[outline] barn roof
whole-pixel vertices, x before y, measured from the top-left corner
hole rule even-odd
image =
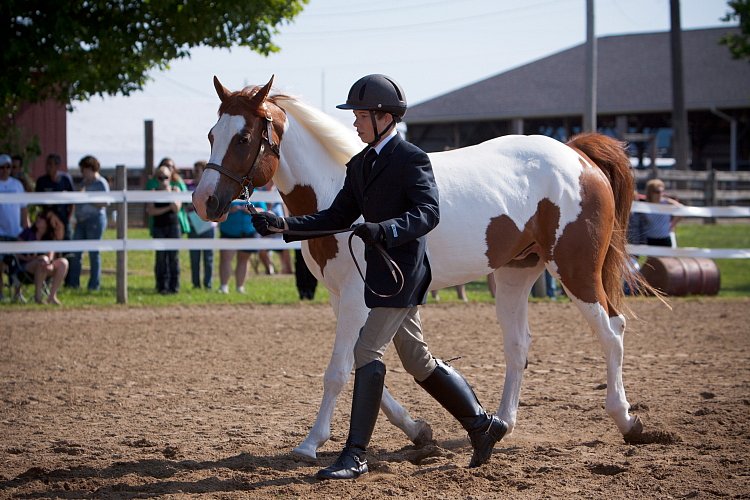
[[[409,124],[581,115],[584,109],[585,69],[585,44],[581,44],[410,107],[404,121]],[[597,85],[598,114],[620,114],[669,112],[672,108],[670,40],[668,31],[603,37],[597,39],[598,64]],[[718,43],[720,38],[727,33],[740,31],[732,27],[682,31],[682,44],[686,109],[691,110],[718,108],[750,108],[750,63],[732,59],[727,47]]]

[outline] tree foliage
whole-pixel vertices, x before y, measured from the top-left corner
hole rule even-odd
[[[245,46],[265,55],[279,50],[272,40],[278,26],[292,20],[302,9],[307,0],[72,0],[59,1],[38,0],[4,0],[0,6],[0,13],[5,27],[0,84],[3,112],[12,114],[19,104],[53,98],[66,104],[76,101],[84,101],[95,95],[126,95],[144,88],[150,69],[166,69],[171,60],[189,56],[191,47],[204,46],[223,48]]]
[[[728,5],[733,11],[727,13],[721,20],[726,22],[730,21],[739,20],[740,33],[729,34],[722,38],[721,43],[727,46],[735,59],[746,59],[750,61],[750,0],[729,0]]]

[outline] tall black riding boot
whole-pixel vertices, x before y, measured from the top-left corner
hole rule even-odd
[[[474,392],[466,380],[455,369],[436,358],[437,366],[431,375],[425,380],[417,383],[442,405],[446,410],[458,420],[467,432],[474,451],[469,467],[476,467],[482,465],[490,459],[495,443],[503,437],[507,430],[507,424],[496,416],[487,414],[479,402]]]
[[[321,480],[332,479],[353,479],[368,472],[366,457],[366,449],[369,443],[378,415],[386,371],[385,365],[381,361],[377,360],[371,362],[355,371],[355,376],[349,434],[343,450],[333,465],[321,470],[316,474],[316,478]]]

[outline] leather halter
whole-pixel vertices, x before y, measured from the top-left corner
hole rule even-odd
[[[243,177],[239,176],[222,165],[210,162],[206,164],[206,168],[215,170],[221,174],[226,176],[240,185],[244,192],[248,201],[254,187],[252,183],[252,175],[257,167],[265,150],[265,144],[267,141],[272,153],[279,157],[280,153],[279,145],[274,141],[273,134],[273,118],[265,108],[266,129],[261,132],[261,139],[259,143],[259,148],[254,161],[251,167]]]

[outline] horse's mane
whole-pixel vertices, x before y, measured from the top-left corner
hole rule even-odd
[[[314,136],[334,159],[336,163],[343,166],[364,147],[358,137],[342,124],[323,112],[303,103],[296,98],[287,95],[279,94],[271,97],[270,100],[291,115]]]

